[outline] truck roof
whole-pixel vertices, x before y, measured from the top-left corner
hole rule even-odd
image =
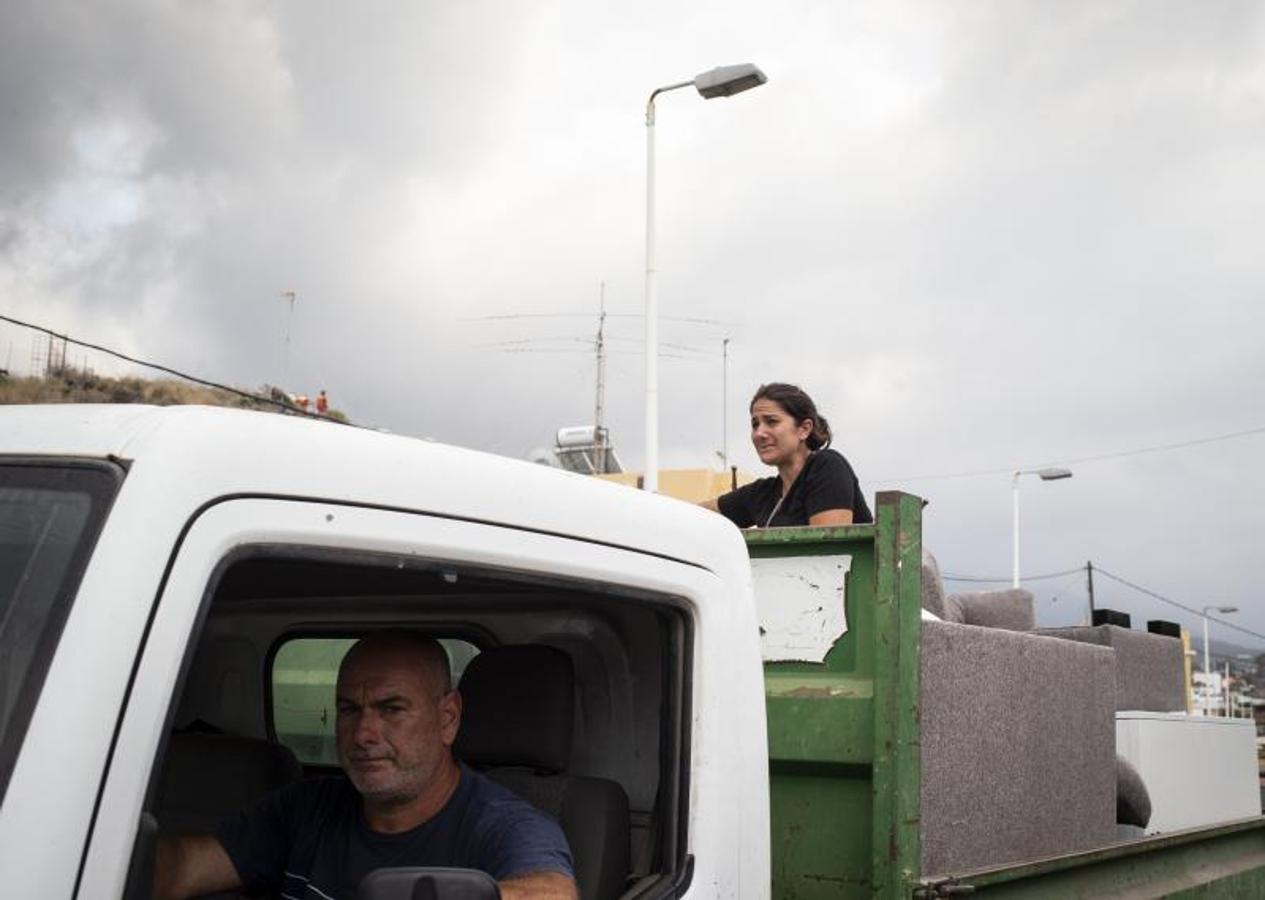
[[[420,439],[300,417],[216,407],[58,404],[0,408],[0,455],[114,458],[130,464],[125,490],[143,487],[154,492],[155,502],[185,505],[191,512],[228,495],[266,495],[385,507],[501,524],[570,536],[673,558],[714,571],[746,567],[747,554],[740,533],[721,517],[687,503],[537,464]]]

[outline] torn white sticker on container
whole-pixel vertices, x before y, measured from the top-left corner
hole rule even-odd
[[[847,630],[845,610],[845,585],[851,562],[851,555],[752,558],[753,585],[761,631],[762,652],[764,661],[799,661],[822,662],[826,653]]]

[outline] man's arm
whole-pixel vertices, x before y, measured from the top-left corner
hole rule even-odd
[[[241,880],[226,851],[215,837],[207,835],[195,836],[167,837],[160,839],[155,856],[153,891],[153,900],[180,900],[241,887]]]
[[[498,882],[502,900],[578,900],[578,892],[574,881],[568,876],[554,872],[538,872],[510,878]]]

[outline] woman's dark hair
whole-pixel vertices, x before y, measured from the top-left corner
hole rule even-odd
[[[798,386],[785,383],[769,383],[759,387],[752,399],[749,409],[759,400],[766,399],[776,403],[798,424],[806,420],[812,420],[812,430],[806,441],[810,450],[818,450],[829,446],[832,436],[828,422],[817,410],[812,398]]]

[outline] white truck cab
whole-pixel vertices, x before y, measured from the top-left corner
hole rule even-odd
[[[174,747],[192,733],[288,748],[309,775],[331,770],[333,673],[339,648],[375,627],[414,626],[443,639],[458,663],[509,646],[543,646],[565,654],[572,667],[570,733],[547,775],[603,780],[628,798],[623,851],[590,864],[621,866],[618,897],[768,897],[770,882],[766,721],[758,632],[746,546],[728,522],[690,505],[532,464],[397,436],[278,415],[196,407],[55,406],[0,409],[0,867],[7,896],[39,898],[146,898],[154,828],[197,811],[171,808],[200,787],[169,768]],[[217,784],[213,757],[195,779]]]

